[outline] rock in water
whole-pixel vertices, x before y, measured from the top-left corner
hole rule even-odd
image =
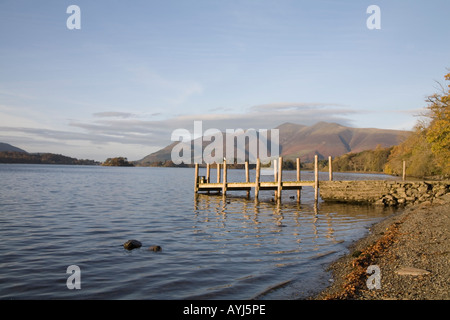
[[[123,245],[125,249],[130,250],[137,248],[139,248],[143,245],[142,244],[140,241],[136,240],[128,240],[128,241],[123,244],[125,245]]]
[[[156,251],[154,252],[162,251],[162,248],[161,247],[157,245],[152,245],[154,246],[151,246],[147,249],[150,251]]]

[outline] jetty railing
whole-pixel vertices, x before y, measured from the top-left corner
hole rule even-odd
[[[231,182],[227,181],[227,163],[225,158],[222,164],[217,163],[217,178],[215,184],[210,181],[210,174],[211,164],[206,164],[206,176],[199,176],[199,166],[197,162],[195,165],[195,186],[194,190],[195,194],[202,192],[218,192],[225,196],[228,191],[247,191],[247,196],[249,197],[251,189],[254,189],[254,193],[255,199],[258,199],[260,191],[267,190],[271,190],[275,191],[275,198],[280,201],[283,190],[297,190],[297,201],[300,201],[302,187],[312,187],[315,191],[315,201],[317,201],[319,196],[319,184],[318,161],[318,155],[314,156],[314,181],[301,181],[300,158],[296,159],[297,180],[293,181],[283,181],[283,158],[279,157],[278,161],[274,160],[274,181],[261,181],[261,163],[258,157],[255,170],[255,181],[249,182],[249,167],[248,162],[245,162],[245,182]],[[329,180],[333,180],[332,170],[331,157],[329,157]],[[220,168],[222,168],[222,182],[221,179]]]

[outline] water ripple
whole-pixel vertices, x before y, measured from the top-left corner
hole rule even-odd
[[[0,196],[0,299],[266,299],[285,299],[298,298],[310,291],[319,289],[325,265],[345,252],[347,244],[363,235],[369,225],[389,213],[380,209],[362,206],[329,205],[321,202],[317,208],[312,205],[313,193],[305,189],[302,193],[302,205],[290,200],[288,191],[282,204],[270,203],[270,192],[262,192],[261,201],[248,200],[242,195],[233,195],[225,200],[220,196],[193,196],[192,184],[193,170],[174,168],[122,168],[22,165],[0,165],[3,187]],[[68,290],[66,268],[73,263],[81,268],[81,290]],[[139,249],[127,252],[122,244],[129,239],[139,239],[144,245]],[[146,250],[150,245],[161,245],[162,253]],[[229,170],[230,179],[239,179],[241,171]]]

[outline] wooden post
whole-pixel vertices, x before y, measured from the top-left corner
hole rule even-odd
[[[300,158],[298,158],[296,159],[297,173],[297,181],[300,181],[301,179],[300,161]],[[299,189],[297,191],[297,202],[301,201],[300,200],[301,194],[301,188],[303,187],[299,187]]]
[[[314,162],[314,173],[315,181],[314,185],[315,193],[315,202],[319,201],[318,200],[318,189],[319,185],[318,170],[318,157],[319,156],[315,155]]]
[[[275,159],[273,160],[274,170],[274,180],[276,183],[277,179],[277,160]]]
[[[403,163],[403,167],[402,180],[404,181],[406,178],[406,162],[404,159]]]
[[[206,165],[206,183],[210,183],[210,165],[208,162]],[[209,192],[211,191],[207,191],[207,194],[211,193]]]
[[[246,183],[250,182],[249,181],[249,162],[247,161],[245,161],[245,169],[246,179]],[[250,191],[248,190],[247,190],[247,197],[248,199],[250,195]]]
[[[198,172],[199,168],[198,163],[195,163],[195,182],[194,193],[197,194],[198,192]]]
[[[260,176],[260,160],[258,157],[256,165],[255,182],[255,199],[258,199],[259,192]]]
[[[217,183],[220,183],[220,163],[217,163]]]
[[[277,160],[274,159],[273,161],[274,169],[274,182],[277,182]],[[274,198],[277,198],[277,191],[274,191]]]
[[[281,199],[282,183],[282,166],[283,160],[282,162],[282,157],[279,157],[278,168],[278,179],[277,194],[277,198],[280,199]]]
[[[332,181],[333,179],[332,161],[332,157],[330,156],[328,157],[329,167],[329,181]]]
[[[227,190],[226,186],[227,188],[227,172],[226,159],[224,159],[223,166],[223,184],[222,191],[224,197],[225,195]]]

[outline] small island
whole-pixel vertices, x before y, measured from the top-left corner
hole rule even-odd
[[[133,163],[129,162],[127,158],[125,157],[117,157],[113,158],[107,158],[106,161],[101,164],[103,166],[118,166],[133,167],[134,165]]]

